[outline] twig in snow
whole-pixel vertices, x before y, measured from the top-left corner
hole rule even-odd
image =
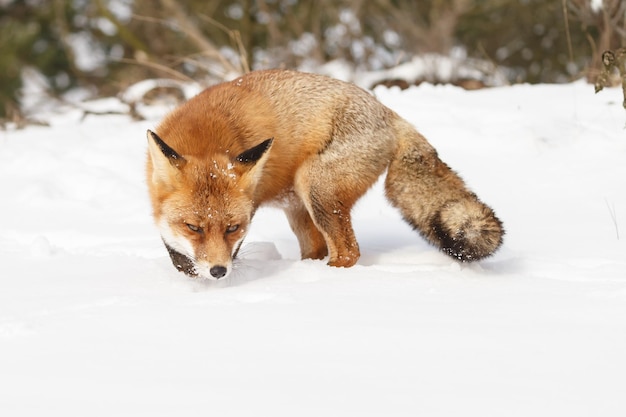
[[[605,202],[609,211],[612,220],[615,228],[617,240],[620,240],[619,229],[615,210],[615,206],[610,204],[608,200],[608,199],[605,198]]]

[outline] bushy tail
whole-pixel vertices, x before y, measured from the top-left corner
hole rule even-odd
[[[452,257],[462,261],[475,261],[491,255],[498,249],[502,242],[504,231],[502,224],[491,208],[480,201],[475,194],[467,189],[462,179],[443,162],[439,158],[435,149],[414,128],[404,121],[399,120],[396,127],[399,139],[395,157],[390,164],[386,181],[386,194],[391,203],[400,210],[406,221],[430,242]]]

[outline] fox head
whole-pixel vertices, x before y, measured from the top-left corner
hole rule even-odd
[[[269,139],[232,157],[228,153],[214,154],[207,158],[200,158],[190,155],[180,155],[152,131],[148,130],[148,184],[152,201],[155,221],[174,266],[188,275],[214,279],[225,278],[232,270],[232,263],[246,234],[256,207],[254,203],[254,191],[273,140]]]

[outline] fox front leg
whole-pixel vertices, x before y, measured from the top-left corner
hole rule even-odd
[[[328,254],[328,250],[325,237],[319,230],[311,218],[303,202],[295,195],[291,197],[289,205],[285,210],[291,228],[296,235],[300,246],[302,259],[324,259]]]

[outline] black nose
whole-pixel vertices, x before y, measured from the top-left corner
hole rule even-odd
[[[221,278],[225,276],[227,272],[227,268],[219,265],[210,268],[210,275],[217,279]]]

